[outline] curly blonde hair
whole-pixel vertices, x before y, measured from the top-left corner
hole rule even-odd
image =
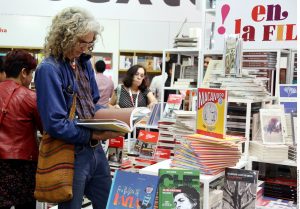
[[[77,43],[79,38],[84,36],[91,32],[95,33],[94,42],[99,34],[100,36],[100,25],[94,17],[90,15],[87,11],[81,8],[74,7],[70,7],[64,9],[55,16],[54,17],[47,36],[45,37],[44,52],[46,57],[50,55],[54,56],[56,59],[61,58],[65,58],[66,54],[67,54],[74,48]],[[88,50],[92,51],[93,47]]]

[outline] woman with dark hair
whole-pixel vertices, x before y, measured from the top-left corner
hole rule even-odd
[[[174,199],[173,202],[175,206],[175,209],[200,209],[200,198],[199,193],[195,188],[187,186],[181,186],[177,188],[180,192],[174,192],[173,195]]]
[[[110,107],[118,108],[141,107],[147,107],[152,108],[157,101],[152,92],[148,88],[148,86],[146,70],[143,66],[139,65],[135,65],[129,68],[123,81],[123,85],[119,85],[115,90],[110,101]]]
[[[38,114],[36,100],[36,93],[28,88],[32,79],[32,74],[37,64],[33,56],[27,52],[22,50],[13,50],[6,55],[4,66],[6,76],[6,80],[0,83],[0,113],[0,209],[8,209],[14,205],[16,209],[36,209],[36,202],[33,194],[35,186],[35,176],[38,154],[37,133],[37,129],[42,130],[41,122]]]

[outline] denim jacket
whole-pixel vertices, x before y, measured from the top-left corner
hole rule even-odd
[[[37,68],[35,75],[35,84],[37,95],[37,104],[44,129],[50,136],[64,140],[69,143],[76,144],[85,144],[89,142],[91,132],[89,129],[76,125],[76,120],[69,120],[68,118],[72,103],[72,98],[77,91],[78,87],[73,70],[69,63],[63,60],[56,60],[52,56],[45,58]],[[89,55],[82,54],[79,59],[80,62],[87,78],[90,82],[91,91],[94,104],[100,99],[97,84],[95,80],[94,72],[92,68]]]

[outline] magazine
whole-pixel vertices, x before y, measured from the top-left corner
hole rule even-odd
[[[151,111],[148,108],[144,107],[138,107],[136,108],[132,108],[110,109],[101,109],[96,112],[94,118],[92,119],[80,119],[77,124],[78,125],[86,127],[94,130],[103,131],[114,131],[124,133],[128,133],[132,132],[135,126],[145,117],[149,115]]]
[[[122,171],[117,169],[114,179],[113,183],[111,187],[107,205],[106,209],[121,209],[130,208],[139,209],[137,208],[144,209],[153,209],[154,207],[155,197],[158,184],[158,176],[148,175]]]

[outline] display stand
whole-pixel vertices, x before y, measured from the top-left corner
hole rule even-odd
[[[249,99],[235,98],[229,97],[228,102],[231,103],[242,103],[246,104],[246,116],[245,135],[245,139],[246,137],[245,146],[245,150],[243,154],[243,160],[247,161],[248,160],[249,150],[250,132],[251,122],[251,108],[253,103],[262,103],[262,107],[263,107],[268,103],[272,103],[272,102],[277,99],[275,97],[271,97],[264,99]],[[248,166],[247,169],[249,169]]]
[[[222,172],[216,175],[204,175],[200,174],[200,183],[203,183],[203,209],[209,209],[209,184],[215,180],[223,176],[224,176],[224,172]],[[158,175],[159,168],[160,169],[170,169],[170,167],[171,159],[168,159],[155,164],[144,168],[139,170],[139,173],[143,174],[154,175]],[[247,162],[243,160],[240,160],[236,165],[236,166],[232,168],[244,168],[247,164]]]

